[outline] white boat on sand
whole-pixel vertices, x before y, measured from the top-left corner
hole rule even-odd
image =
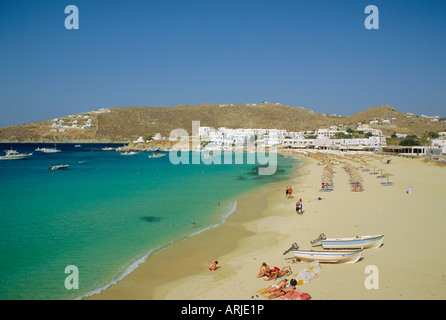
[[[364,248],[362,249],[373,248],[377,248],[381,246],[384,238],[384,234],[372,235],[368,235],[352,237],[338,238],[326,238],[324,234],[321,234],[317,239],[311,242],[312,245],[320,241],[323,248],[326,249],[357,249]]]
[[[23,154],[19,153],[15,150],[6,150],[6,154],[4,156],[0,156],[0,160],[22,160],[27,159],[33,154],[31,153]]]
[[[321,251],[309,250],[295,250],[294,255],[299,259],[303,261],[313,261],[317,260],[321,263],[355,263],[361,258],[362,248],[357,250],[325,250]]]

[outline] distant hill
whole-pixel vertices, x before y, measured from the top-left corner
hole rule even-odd
[[[0,128],[0,141],[7,142],[130,142],[141,136],[160,134],[167,137],[173,129],[181,128],[191,133],[191,127],[192,121],[200,121],[200,125],[212,127],[282,129],[289,131],[308,131],[338,125],[345,129],[350,127],[354,129],[358,123],[368,124],[372,121],[371,127],[382,129],[384,135],[390,135],[394,132],[412,134],[421,136],[430,131],[446,131],[446,124],[431,118],[403,113],[389,106],[377,106],[347,117],[317,113],[301,107],[293,107],[280,104],[263,103],[259,104],[222,104],[182,105],[174,107],[128,107],[112,108],[108,110],[86,112],[74,115],[66,115],[55,119],[32,123]]]

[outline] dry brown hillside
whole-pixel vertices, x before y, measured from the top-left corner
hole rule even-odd
[[[374,107],[347,117],[322,114],[300,107],[295,107],[278,104],[263,103],[255,105],[233,104],[225,104],[181,105],[174,107],[129,107],[113,108],[108,112],[104,113],[86,112],[78,115],[64,116],[57,119],[63,120],[64,129],[51,127],[55,122],[51,120],[2,128],[0,128],[0,141],[7,142],[128,142],[136,139],[141,136],[152,135],[159,133],[164,136],[168,136],[173,129],[179,128],[186,129],[190,134],[192,121],[200,121],[200,125],[210,127],[284,129],[288,131],[308,131],[342,124],[344,129],[350,127],[355,129],[357,123],[367,123],[379,120],[369,126],[381,129],[385,135],[390,135],[394,132],[413,134],[420,136],[430,131],[446,131],[446,123],[419,116],[402,113],[391,107],[387,106]],[[91,125],[84,130],[72,128],[70,126],[81,126],[89,119]],[[383,123],[382,120],[389,120],[391,123]]]

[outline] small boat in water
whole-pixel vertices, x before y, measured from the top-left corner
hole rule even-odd
[[[68,165],[54,165],[56,166],[52,166],[48,169],[50,170],[53,170],[66,169],[70,166]]]
[[[10,149],[12,150],[8,150],[4,151],[7,153],[3,156],[0,156],[0,160],[22,160],[27,159],[33,154],[31,153],[23,154],[19,153],[15,150]]]
[[[317,260],[321,263],[356,263],[360,259],[363,249],[359,249],[357,250],[325,250],[321,251],[309,250],[295,250],[294,255],[299,259],[303,261],[313,261]]]
[[[376,248],[380,247],[382,243],[384,238],[384,234],[380,234],[378,235],[368,235],[352,237],[340,238],[330,238],[320,239],[321,244],[324,249],[355,249],[364,248],[362,249],[371,248]],[[319,238],[312,242],[312,244],[316,243]]]
[[[160,158],[166,156],[166,154],[160,153],[156,154],[152,153],[152,155],[148,155],[148,158]]]
[[[41,151],[45,153],[57,153],[61,152],[61,150],[54,148],[42,148],[42,150]]]
[[[132,151],[128,151],[124,152],[121,152],[121,155],[126,156],[138,155],[137,154],[139,153]]]

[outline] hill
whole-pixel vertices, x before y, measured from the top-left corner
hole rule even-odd
[[[381,129],[385,135],[390,135],[395,132],[400,133],[414,134],[420,136],[430,131],[446,131],[446,124],[426,117],[402,113],[389,106],[382,106],[374,107],[347,117],[317,113],[301,107],[293,107],[280,104],[263,103],[259,104],[223,104],[181,105],[174,107],[124,107],[86,112],[74,115],[63,116],[55,119],[26,124],[0,128],[0,141],[7,142],[130,142],[141,136],[152,135],[159,133],[163,136],[168,136],[173,129],[181,128],[191,133],[192,121],[200,121],[200,125],[212,127],[282,129],[289,131],[308,131],[338,125],[345,129],[349,127],[355,129],[358,123],[367,123],[372,127]]]

